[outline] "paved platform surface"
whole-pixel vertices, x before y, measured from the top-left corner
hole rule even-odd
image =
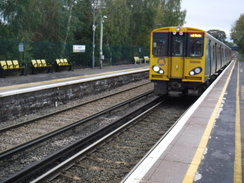
[[[112,66],[105,67],[101,69],[96,68],[92,69],[79,69],[72,71],[68,71],[49,73],[42,73],[33,75],[21,76],[12,76],[0,79],[0,97],[3,97],[16,94],[34,91],[50,88],[57,87],[84,82],[112,77],[115,77],[121,75],[128,74],[145,71],[149,70],[149,64],[132,64],[128,65],[124,65]]]
[[[78,69],[74,69],[74,71],[64,71],[60,72],[44,73],[31,74],[24,76],[8,76],[5,78],[0,78],[0,87],[7,86],[29,83],[45,81],[59,79],[66,78],[72,80],[73,78],[71,77],[76,77],[89,75],[103,73],[107,72],[123,70],[128,69],[138,68],[148,66],[150,65],[148,63],[144,63],[142,64],[130,64],[124,65],[108,66],[104,66],[101,70],[100,68],[96,68],[92,69],[93,68]]]
[[[148,183],[176,183],[183,182],[187,183],[192,182],[211,183],[216,183],[243,182],[242,169],[244,162],[242,154],[244,153],[242,141],[244,136],[244,104],[244,62],[231,62],[227,70],[215,81],[189,110],[185,114],[177,123],[165,137],[163,137],[147,155],[130,173],[123,181],[127,183],[135,182]]]

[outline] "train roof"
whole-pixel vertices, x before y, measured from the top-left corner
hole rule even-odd
[[[206,34],[206,31],[196,28],[190,27],[161,27],[163,28],[158,28],[153,30],[152,32],[162,31],[169,32],[176,32],[174,31],[179,32],[205,32]]]

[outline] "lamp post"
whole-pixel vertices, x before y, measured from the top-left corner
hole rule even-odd
[[[100,68],[102,68],[104,56],[103,55],[103,50],[102,46],[103,42],[103,23],[105,18],[107,18],[107,16],[101,16],[100,25],[100,47],[99,51],[100,57]]]
[[[92,68],[96,67],[95,66],[95,32],[96,28],[95,21],[96,17],[95,12],[96,14],[95,10],[96,6],[95,1],[92,3],[93,13],[93,27],[92,25],[93,36],[92,51]]]

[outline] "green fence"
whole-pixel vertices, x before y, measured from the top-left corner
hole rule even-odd
[[[54,65],[55,59],[60,58],[67,58],[69,62],[73,64],[75,68],[83,68],[92,67],[92,45],[85,45],[85,52],[81,53],[73,53],[73,45],[69,44],[61,44],[46,42],[29,42],[7,41],[0,41],[0,60],[19,60],[20,63],[27,68],[31,66],[31,59],[45,59],[49,64]],[[143,56],[149,56],[149,48],[143,47],[116,46],[103,45],[103,54],[104,56],[103,65],[109,65],[130,64],[134,63],[133,57],[136,56],[143,58]],[[95,45],[95,67],[100,67],[99,54],[99,45]]]

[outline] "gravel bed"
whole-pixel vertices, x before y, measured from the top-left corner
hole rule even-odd
[[[148,116],[143,119],[133,126],[121,133],[116,137],[99,147],[93,152],[84,159],[77,162],[72,167],[50,182],[54,183],[67,182],[87,182],[91,183],[102,182],[120,182],[123,178],[134,166],[161,137],[169,128],[185,111],[195,100],[186,100],[178,99],[181,101],[169,101]]]

